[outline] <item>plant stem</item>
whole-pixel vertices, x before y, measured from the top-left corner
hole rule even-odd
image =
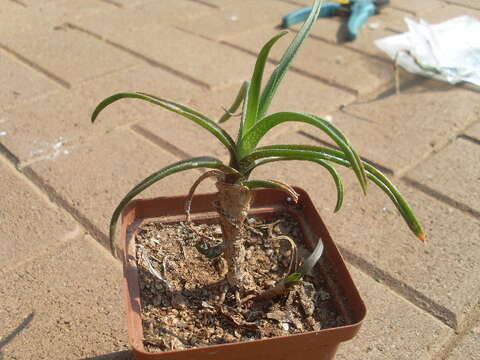
[[[245,272],[244,224],[250,207],[252,196],[250,189],[241,185],[222,182],[216,182],[218,190],[216,205],[220,218],[220,222],[225,246],[224,251],[224,257],[228,266],[227,281],[233,288],[241,293],[248,291],[253,286],[253,280],[249,274]]]

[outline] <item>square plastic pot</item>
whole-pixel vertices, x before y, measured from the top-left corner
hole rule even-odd
[[[146,351],[143,345],[143,332],[141,316],[141,305],[135,247],[135,234],[143,224],[150,222],[174,223],[185,220],[184,207],[186,196],[169,197],[135,200],[123,210],[121,231],[122,257],[124,270],[125,300],[128,325],[129,343],[136,359],[181,360],[248,360],[273,359],[277,360],[308,359],[322,360],[333,359],[340,343],[352,339],[357,333],[366,314],[366,308],[339,252],[307,193],[301,189],[295,188],[301,198],[296,205],[281,191],[270,189],[254,190],[254,198],[250,215],[270,217],[280,213],[288,213],[300,223],[306,246],[313,249],[318,238],[322,238],[325,250],[317,266],[322,276],[326,278],[334,305],[347,321],[348,325],[286,336],[282,336],[251,341],[208,346],[175,351],[151,353]],[[215,194],[201,194],[195,196],[192,205],[192,219],[197,223],[216,223],[218,218],[216,212],[212,211]]]

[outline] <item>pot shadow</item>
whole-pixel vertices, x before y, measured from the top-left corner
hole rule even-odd
[[[80,360],[134,360],[133,353],[129,350],[126,350],[122,351],[106,354],[95,356],[93,357],[83,358]]]
[[[32,312],[24,318],[20,324],[13,330],[10,333],[0,340],[0,356],[0,360],[3,359],[4,354],[1,350],[3,348],[25,329],[26,329],[33,319],[35,314],[36,313]]]

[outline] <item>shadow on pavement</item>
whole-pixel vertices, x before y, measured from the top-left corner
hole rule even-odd
[[[34,318],[34,311],[27,316],[25,318],[15,329],[11,331],[12,332],[0,340],[0,350],[2,349],[26,328]],[[3,353],[0,351],[0,360],[3,359]]]
[[[80,360],[132,360],[134,359],[132,354],[130,350],[125,350],[123,351],[95,356],[82,359]]]

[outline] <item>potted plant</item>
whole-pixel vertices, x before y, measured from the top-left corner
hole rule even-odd
[[[406,201],[385,176],[372,166],[362,161],[341,131],[329,122],[313,114],[293,112],[268,113],[270,103],[284,75],[319,14],[321,1],[316,0],[308,18],[289,46],[263,89],[261,85],[265,65],[270,49],[287,31],[281,32],[265,44],[258,55],[251,81],[243,84],[233,105],[217,122],[186,106],[145,93],[118,93],[100,102],[92,116],[92,122],[107,105],[124,98],[135,98],[153,103],[193,121],[216,137],[230,152],[229,164],[212,157],[197,157],[180,161],[155,172],[137,185],[126,195],[114,211],[110,226],[111,251],[116,254],[115,232],[118,220],[122,218],[121,245],[126,283],[126,300],[130,342],[137,359],[245,359],[253,357],[333,359],[339,342],[352,338],[358,330],[365,314],[364,306],[339,253],[307,194],[302,190],[276,180],[249,179],[252,170],[264,164],[278,161],[301,160],[314,162],[326,169],[333,177],[337,190],[336,212],[342,207],[343,189],[341,180],[332,163],[353,169],[364,194],[369,179],[388,195],[414,234],[424,242],[425,238],[422,228]],[[339,149],[316,146],[288,145],[257,146],[262,137],[275,126],[286,121],[305,122],[321,130],[335,142]],[[195,181],[188,196],[130,201],[148,187],[171,174],[195,168],[210,168]],[[221,126],[243,104],[240,126],[236,142]],[[197,186],[206,178],[215,178],[218,192],[193,196]],[[317,320],[332,315],[338,323],[321,328]],[[306,250],[303,262],[297,259],[304,242]],[[330,305],[332,310],[319,309],[320,304]],[[171,249],[177,249],[178,257],[172,258]],[[274,228],[278,223],[285,225],[283,230]],[[201,269],[193,271],[192,264],[197,264]],[[204,278],[205,288],[197,283]],[[283,262],[280,271],[276,262]]]

